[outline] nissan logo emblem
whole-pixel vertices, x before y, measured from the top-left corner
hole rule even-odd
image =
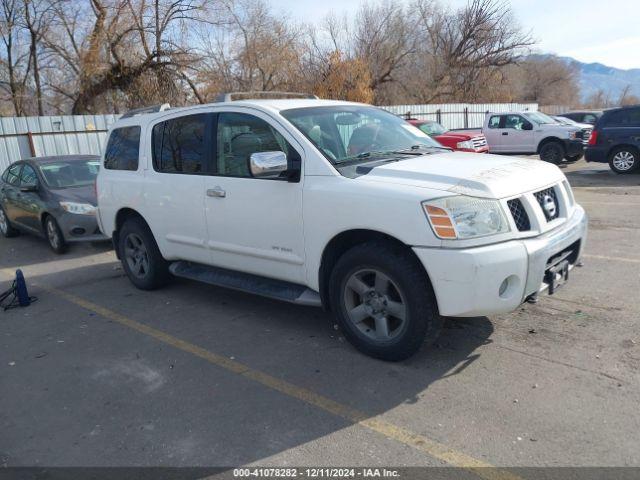
[[[556,213],[556,205],[554,200],[552,196],[546,193],[542,199],[542,207],[548,219],[555,217]]]

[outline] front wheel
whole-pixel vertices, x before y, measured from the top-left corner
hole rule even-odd
[[[631,173],[640,166],[640,157],[638,151],[627,147],[622,147],[613,151],[610,156],[609,161],[610,168],[616,173],[621,174]]]
[[[64,238],[63,234],[56,221],[53,216],[46,216],[45,223],[44,222],[46,235],[49,244],[51,248],[55,253],[60,254],[65,253],[68,247],[68,245]]]
[[[433,343],[442,329],[443,320],[439,314],[431,285],[422,267],[411,254],[393,245],[379,242],[371,242],[354,247],[339,259],[331,275],[330,296],[332,309],[345,336],[358,350],[373,357],[389,361],[398,361],[406,359],[416,353],[424,342]]]
[[[562,144],[556,141],[549,141],[540,148],[540,159],[547,162],[552,163],[557,165],[561,163],[565,155],[564,146],[563,148]]]
[[[19,231],[13,227],[10,223],[8,218],[2,206],[0,206],[0,232],[3,236],[8,238],[16,236],[19,234]]]
[[[130,280],[137,288],[144,290],[151,290],[159,288],[168,282],[170,275],[168,269],[168,264],[161,254],[150,229],[142,219],[137,217],[129,217],[120,229],[118,246],[122,265]]]

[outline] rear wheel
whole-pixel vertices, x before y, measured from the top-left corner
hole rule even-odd
[[[543,145],[540,149],[540,159],[547,162],[555,164],[560,164],[565,156],[565,151],[563,146],[560,142],[556,141],[549,141]]]
[[[331,275],[330,294],[332,309],[345,336],[357,349],[370,356],[390,361],[404,360],[417,352],[423,343],[435,341],[442,327],[443,321],[438,312],[434,294],[427,276],[417,260],[407,252],[390,244],[378,242],[371,242],[354,247],[339,259]]]
[[[616,149],[610,154],[609,161],[610,168],[616,173],[621,174],[631,173],[635,170],[637,170],[640,165],[640,156],[637,150],[629,147],[621,147]]]
[[[44,223],[46,236],[49,244],[51,248],[56,254],[61,254],[67,251],[68,245],[54,217],[49,214],[46,218]]]
[[[122,265],[130,280],[138,289],[151,290],[156,289],[166,284],[170,277],[168,269],[168,262],[162,257],[151,231],[143,220],[137,217],[129,217],[124,223],[119,234],[119,251]]]
[[[13,227],[10,223],[8,218],[2,206],[0,206],[0,232],[3,236],[8,238],[16,236],[19,234],[19,231]]]

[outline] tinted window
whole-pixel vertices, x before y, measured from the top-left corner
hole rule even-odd
[[[18,185],[19,181],[20,169],[22,168],[22,164],[15,164],[17,165],[10,166],[5,173],[3,177],[4,181],[11,185]]]
[[[582,122],[584,123],[588,123],[595,124],[598,118],[597,115],[589,113],[583,116]]]
[[[35,186],[37,183],[37,177],[35,172],[33,168],[29,165],[25,164],[22,170],[20,178],[20,186]]]
[[[174,119],[155,125],[153,129],[153,164],[156,171],[167,173],[200,173],[205,171],[207,152],[205,144],[208,114],[197,114]]]
[[[488,126],[488,128],[500,128],[500,121],[501,117],[499,116],[492,116],[489,121]]]
[[[137,170],[138,166],[138,162],[140,135],[141,130],[139,126],[132,126],[114,129],[110,135],[105,154],[104,168],[114,170]]]
[[[606,122],[606,126],[640,126],[640,109],[627,109],[613,112],[607,117]]]
[[[221,113],[218,118],[217,147],[217,160],[216,165],[218,174],[228,176],[251,177],[249,166],[249,158],[252,153],[271,151],[283,151],[289,156],[292,150],[287,141],[272,127],[266,122],[256,116],[239,113]]]

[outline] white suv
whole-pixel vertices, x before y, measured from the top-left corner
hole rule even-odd
[[[333,312],[346,337],[361,351],[384,360],[402,360],[417,351],[425,339],[433,342],[442,326],[442,316],[474,317],[512,311],[545,289],[552,293],[567,279],[569,270],[578,262],[587,232],[586,212],[575,202],[568,181],[556,166],[534,160],[451,152],[414,127],[388,112],[368,105],[308,98],[233,101],[125,115],[111,129],[97,183],[99,223],[103,232],[113,238],[116,251],[130,280],[140,289],[156,289],[168,281],[171,274],[301,304],[323,306]]]

